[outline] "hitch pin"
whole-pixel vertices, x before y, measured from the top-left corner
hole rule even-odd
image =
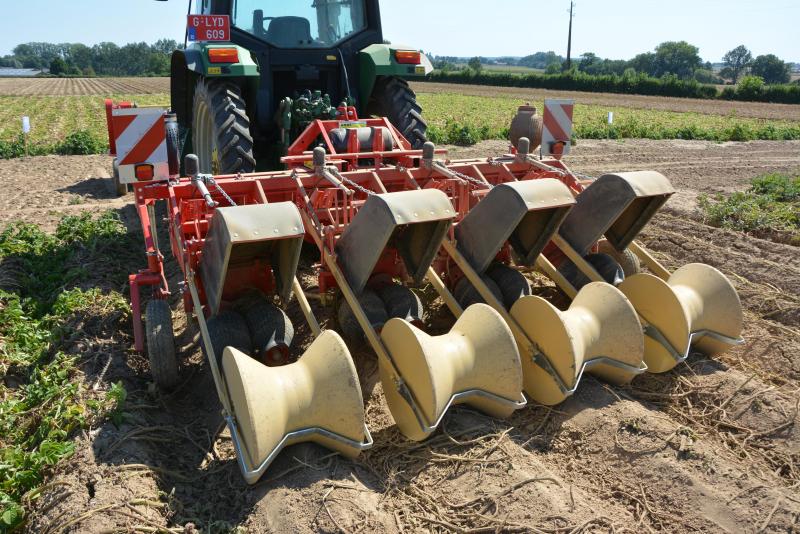
[[[325,179],[344,192],[348,196],[353,196],[353,191],[346,187],[343,182],[336,177],[325,165],[325,149],[322,147],[316,147],[313,151],[313,165],[315,174],[320,177]]]
[[[184,168],[186,175],[190,178],[191,182],[198,190],[209,208],[214,208],[218,206],[218,202],[214,201],[209,191],[206,186],[206,182],[210,176],[199,173],[199,158],[194,154],[187,154],[184,160]]]

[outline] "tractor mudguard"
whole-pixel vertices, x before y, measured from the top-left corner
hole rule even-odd
[[[187,70],[206,77],[259,77],[259,72],[258,66],[252,58],[251,53],[245,48],[229,43],[191,43],[183,52]],[[238,63],[210,63],[208,51],[216,48],[235,48],[238,52]]]
[[[420,63],[416,65],[398,63],[395,54],[396,50],[416,50],[416,48],[398,45],[378,44],[372,44],[359,52],[360,77],[359,86],[361,101],[366,103],[369,99],[378,78],[384,76],[396,76],[402,78],[422,78],[433,71],[433,66],[429,59],[424,53],[420,53]]]

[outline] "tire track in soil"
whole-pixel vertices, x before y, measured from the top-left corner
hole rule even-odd
[[[211,378],[198,350],[196,325],[187,322],[175,296],[173,310],[186,383],[172,396],[153,395],[148,386],[146,357],[130,351],[115,351],[104,384],[123,379],[128,390],[130,419],[118,429],[109,423],[76,438],[76,455],[55,468],[51,482],[61,483],[44,492],[27,528],[32,533],[89,514],[67,531],[98,532],[111,528],[184,526],[188,522],[217,525],[221,529],[240,524],[250,531],[448,531],[481,527],[514,529],[703,531],[717,532],[745,530],[788,531],[800,512],[792,486],[798,478],[800,434],[792,424],[772,433],[791,416],[798,389],[800,346],[784,329],[792,327],[792,316],[758,317],[786,303],[770,293],[761,298],[769,283],[788,297],[797,296],[797,249],[698,224],[672,208],[658,215],[642,238],[670,267],[691,261],[704,261],[742,277],[735,280],[747,309],[746,344],[710,362],[697,355],[671,373],[638,377],[628,388],[610,387],[588,376],[574,397],[554,408],[530,406],[503,422],[460,407],[445,418],[445,431],[422,443],[407,442],[392,425],[369,349],[352,347],[367,403],[368,420],[376,447],[353,462],[306,443],[283,451],[260,485],[248,488],[240,478],[226,430],[219,434],[221,420]],[[49,214],[52,200],[80,195],[91,210],[124,204],[101,191],[103,181],[92,181],[109,158],[33,158],[19,165],[0,161],[0,176],[15,176],[13,187],[37,191],[23,209],[26,217]],[[576,146],[576,154],[586,158],[574,167],[585,172],[602,166],[614,143]],[[748,150],[795,150],[791,144],[732,146],[752,158],[754,167],[762,160]],[[676,184],[689,183],[692,192],[716,185],[680,172],[668,175]],[[643,151],[674,153],[679,145],[657,142],[637,144],[634,159]],[[744,168],[726,177],[739,188],[751,177]],[[311,301],[325,326],[335,327],[329,313]],[[699,154],[700,170],[714,178],[719,159],[704,167]],[[177,268],[171,260],[166,269],[172,286],[179,280]],[[128,204],[119,211],[132,227],[135,215]],[[299,327],[300,346],[308,342],[307,328]],[[131,343],[129,331],[119,333],[121,346]],[[300,277],[307,287],[311,281],[307,264]],[[294,303],[288,313],[296,322],[301,314]],[[728,420],[738,428],[716,426]],[[446,315],[431,320],[452,322]]]

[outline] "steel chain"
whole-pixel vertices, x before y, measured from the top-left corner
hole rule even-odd
[[[226,200],[232,206],[238,206],[233,200],[219,185],[214,178],[209,176],[207,179]]]
[[[346,177],[339,173],[338,169],[331,167],[327,169],[337,178],[344,183],[348,184],[354,189],[359,191],[369,196],[375,194],[374,192],[360,185],[354,181]]]
[[[450,172],[454,175],[459,178],[467,181],[479,186],[484,187],[493,188],[494,186],[486,181],[481,180],[448,168],[449,172]]]

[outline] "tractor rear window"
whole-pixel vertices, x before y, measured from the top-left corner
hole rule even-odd
[[[334,45],[366,27],[365,0],[235,0],[233,12],[233,25],[280,48],[326,48]]]

